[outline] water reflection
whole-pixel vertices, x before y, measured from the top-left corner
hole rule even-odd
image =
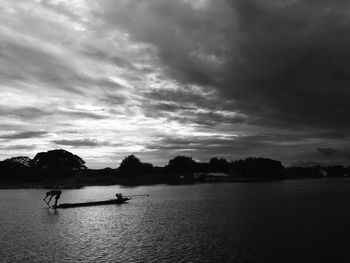
[[[47,208],[43,209],[46,211],[48,216],[50,217],[54,216],[58,216],[59,215],[59,211],[55,209]]]

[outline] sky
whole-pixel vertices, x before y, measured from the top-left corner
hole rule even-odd
[[[177,155],[192,156],[196,161],[205,162],[214,156],[234,160],[251,156],[278,159],[286,165],[315,163],[330,164],[350,164],[350,158],[350,4],[344,0],[119,0],[0,0],[0,160],[15,156],[28,156],[32,158],[39,152],[62,148],[82,157],[89,168],[116,167],[124,157],[133,154],[145,162],[162,165]]]

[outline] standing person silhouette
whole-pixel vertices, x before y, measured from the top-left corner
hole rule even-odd
[[[59,199],[62,192],[63,191],[57,190],[51,190],[46,193],[46,197],[43,199],[48,205],[50,208],[50,202],[53,196],[55,196],[55,202],[53,206],[54,207],[58,206],[57,205],[58,199]],[[49,200],[47,203],[46,199],[50,196]]]

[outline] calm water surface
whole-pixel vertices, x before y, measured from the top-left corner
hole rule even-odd
[[[88,187],[76,190],[64,190],[60,202],[75,202],[110,199],[117,192],[132,194],[150,193],[150,197],[132,199],[128,204],[77,208],[56,211],[46,208],[42,199],[46,191],[34,189],[14,190],[0,190],[0,262],[81,262],[320,262],[350,262],[350,179],[320,179],[263,183],[230,183],[171,186],[160,185],[125,188],[114,186]]]

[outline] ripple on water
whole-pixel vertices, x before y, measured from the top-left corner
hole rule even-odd
[[[62,202],[101,200],[111,198],[117,191],[131,194],[150,193],[150,198],[134,198],[128,204],[68,209],[55,211],[45,208],[42,201],[43,190],[0,190],[0,234],[1,262],[114,262],[311,262],[348,262],[349,242],[341,242],[348,238],[350,216],[348,209],[350,202],[350,180],[338,181],[307,180],[272,183],[250,184],[207,184],[187,186],[148,186],[122,189],[116,186],[102,187],[91,187],[75,190],[64,190]]]

